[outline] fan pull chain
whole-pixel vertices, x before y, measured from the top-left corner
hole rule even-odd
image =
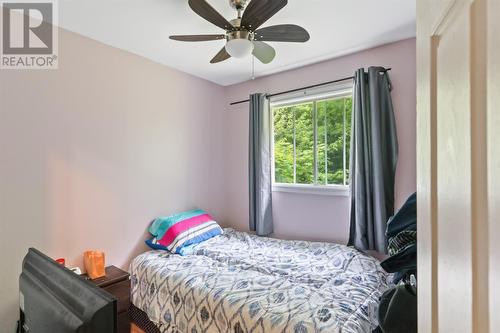
[[[252,72],[251,79],[254,80],[255,78],[255,57],[253,56],[251,57],[252,61]]]

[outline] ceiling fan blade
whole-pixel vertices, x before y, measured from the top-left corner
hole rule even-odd
[[[289,24],[285,24],[281,25],[276,25],[263,28],[255,31],[255,40],[260,41],[288,42],[305,42],[309,40],[310,36],[308,32],[303,28],[297,25]]]
[[[208,41],[225,39],[226,36],[222,34],[217,35],[213,34],[215,35],[176,35],[168,37],[170,38],[170,39],[178,41],[191,42]]]
[[[248,3],[243,13],[242,20],[242,22],[248,22],[250,18],[251,18],[257,15],[260,9],[268,3],[268,0],[250,0],[249,5]]]
[[[229,22],[219,13],[204,0],[188,0],[189,5],[193,11],[206,20],[219,27],[227,31],[235,29],[230,22]]]
[[[241,26],[249,30],[254,31],[265,22],[274,15],[285,6],[287,5],[288,1],[286,0],[252,0],[243,14],[241,22]]]
[[[216,63],[221,62],[230,58],[231,57],[227,52],[224,46],[214,57],[214,58],[209,62],[213,64]]]
[[[269,63],[275,58],[276,52],[274,48],[268,44],[263,42],[257,41],[253,41],[254,47],[252,54],[260,61],[265,64]]]

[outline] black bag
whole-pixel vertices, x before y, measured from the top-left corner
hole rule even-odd
[[[417,295],[416,288],[411,286],[410,284],[401,284],[387,291],[382,296],[379,305],[378,317],[380,330],[384,333],[410,333],[417,332]]]

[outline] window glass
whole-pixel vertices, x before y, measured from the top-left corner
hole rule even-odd
[[[349,94],[339,97],[308,101],[304,103],[275,107],[273,108],[275,183],[321,185],[347,185],[349,176],[349,154],[351,126],[352,98]]]

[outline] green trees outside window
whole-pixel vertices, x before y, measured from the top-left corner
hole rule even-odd
[[[273,107],[274,145],[275,177],[275,183],[321,185],[347,185],[349,177],[349,156],[351,124],[352,98],[349,94],[345,96],[311,101],[298,104]]]

